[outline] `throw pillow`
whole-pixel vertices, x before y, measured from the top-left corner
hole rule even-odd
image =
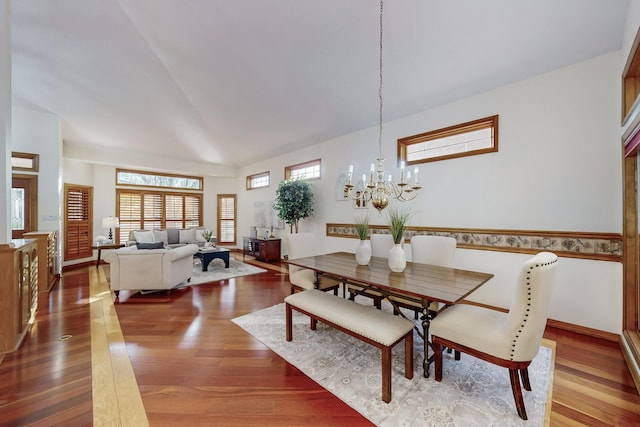
[[[167,229],[168,240],[167,244],[178,244],[179,242],[179,229]]]
[[[179,230],[179,243],[182,244],[187,244],[195,241],[195,229],[190,229],[182,230],[183,229]]]
[[[153,230],[153,239],[154,243],[161,242],[166,245],[168,242],[168,234],[166,230]]]
[[[137,243],[153,243],[153,232],[149,230],[150,231],[135,231],[133,232]]]
[[[202,233],[207,229],[204,228],[199,228],[195,229],[195,241],[198,242],[206,242],[206,239],[204,238]]]
[[[161,241],[156,243],[137,243],[136,245],[138,250],[151,249],[164,249],[164,245]]]

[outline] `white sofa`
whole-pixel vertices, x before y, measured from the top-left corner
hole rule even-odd
[[[110,264],[110,288],[118,295],[120,290],[170,290],[181,283],[190,279],[193,272],[193,256],[200,248],[195,244],[189,244],[173,249],[139,249],[135,246],[106,251],[103,259]]]

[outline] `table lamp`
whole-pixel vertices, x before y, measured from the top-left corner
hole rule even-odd
[[[119,227],[119,218],[110,216],[102,219],[102,227],[106,229],[109,229],[108,239],[113,242],[113,234],[112,229],[115,228]]]

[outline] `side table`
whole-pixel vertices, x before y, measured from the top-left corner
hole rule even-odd
[[[97,244],[91,246],[93,250],[97,250],[98,251],[96,263],[96,268],[98,268],[100,263],[101,255],[101,250],[104,249],[116,249],[126,246],[123,244]]]

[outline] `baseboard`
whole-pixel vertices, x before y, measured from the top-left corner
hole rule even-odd
[[[606,340],[614,342],[619,342],[621,335],[613,333],[595,329],[573,324],[560,321],[552,319],[548,319],[547,325],[560,329],[589,336]]]
[[[640,336],[637,331],[624,331],[620,339],[620,344],[626,363],[636,387],[637,390],[640,394],[640,354],[638,354],[638,344],[640,344]]]
[[[92,266],[95,268],[96,265],[95,260],[89,260],[89,261],[77,263],[77,264],[64,265],[62,268],[62,274],[66,271],[75,270],[75,269],[84,268]],[[100,264],[105,264],[105,262],[101,260]]]

